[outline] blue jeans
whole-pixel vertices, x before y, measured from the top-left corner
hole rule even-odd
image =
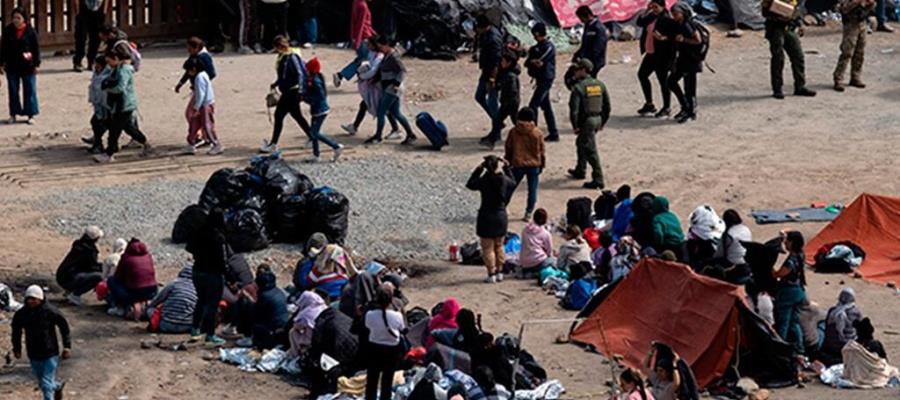
[[[799,355],[804,353],[804,337],[800,321],[800,310],[806,300],[806,295],[804,289],[799,286],[785,286],[777,288],[774,302],[774,310],[775,328],[781,338],[794,346]]]
[[[352,61],[339,72],[339,75],[345,80],[349,80],[356,76],[358,68],[361,62],[367,59],[370,51],[366,43],[362,43],[356,50],[356,56],[353,61]]]
[[[54,356],[47,359],[41,360],[30,360],[31,368],[33,373],[38,380],[40,390],[42,391],[43,396],[43,400],[53,400],[54,398],[55,391],[59,389],[60,385],[56,380],[56,372],[59,360],[58,356]]]
[[[543,110],[547,125],[547,131],[550,137],[554,137],[558,136],[558,131],[550,97],[550,91],[553,84],[553,80],[542,79],[535,81],[537,85],[528,106],[535,112],[535,123],[538,124],[539,120],[539,116],[538,109]]]
[[[303,20],[302,19],[300,27],[297,33],[297,36],[301,44],[309,43],[313,44],[317,43],[318,33],[318,22],[315,17],[311,17]]]
[[[328,114],[324,115],[316,116],[312,117],[310,129],[308,135],[307,135],[312,142],[313,154],[316,158],[320,155],[319,146],[319,140],[333,149],[337,149],[339,146],[336,142],[321,132],[321,129]]]
[[[32,73],[24,75],[11,71],[6,71],[7,76],[9,100],[9,110],[10,116],[26,116],[31,117],[39,114],[38,100],[36,90],[36,75]],[[24,106],[22,100],[20,100],[19,91],[20,86],[22,87]]]
[[[377,128],[375,137],[382,138],[382,135],[385,123],[386,116],[389,114],[403,127],[407,134],[407,138],[414,137],[412,129],[406,117],[402,114],[400,97],[388,93],[384,93],[379,104],[379,108],[377,111]]]
[[[476,89],[475,98],[476,101],[488,115],[493,124],[499,112],[499,87],[495,85],[489,89],[489,78],[487,75],[483,74],[479,81]]]
[[[530,167],[518,168],[514,167],[511,170],[516,183],[516,188],[524,177],[527,177],[528,192],[526,212],[530,213],[534,211],[536,205],[538,194],[539,175],[541,174],[542,169],[538,167]]]

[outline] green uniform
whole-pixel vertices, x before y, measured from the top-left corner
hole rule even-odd
[[[584,175],[588,163],[592,167],[592,182],[603,184],[602,170],[595,139],[596,132],[604,126],[609,118],[611,109],[609,96],[605,85],[595,78],[587,77],[576,83],[572,88],[569,104],[570,110],[570,120],[574,129],[580,130],[576,139],[577,157],[577,164],[574,171],[579,175]]]
[[[841,53],[834,74],[834,81],[836,85],[842,82],[849,62],[851,69],[850,81],[856,83],[861,81],[862,70],[864,59],[867,32],[866,21],[867,16],[874,8],[874,3],[864,6],[860,2],[853,0],[844,0],[839,3],[839,8],[842,14],[843,34],[840,49]]]
[[[773,91],[781,94],[783,85],[783,71],[786,53],[790,60],[794,83],[795,91],[806,86],[805,75],[805,59],[799,36],[793,23],[780,20],[766,11],[771,1],[763,1],[764,14],[767,18],[765,24],[765,36],[769,43],[771,55],[770,74]],[[789,0],[796,8],[798,0]]]

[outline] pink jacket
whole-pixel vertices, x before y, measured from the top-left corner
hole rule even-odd
[[[534,268],[538,266],[552,255],[553,247],[551,234],[543,227],[530,222],[524,229],[522,233],[522,246],[520,256],[520,263],[523,268]]]
[[[350,35],[353,45],[353,49],[357,49],[363,41],[375,35],[375,31],[372,25],[372,16],[366,0],[354,0],[351,10],[351,26]]]

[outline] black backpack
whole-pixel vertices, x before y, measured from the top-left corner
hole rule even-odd
[[[710,31],[708,27],[704,24],[695,18],[690,21],[691,25],[696,31],[700,33],[701,41],[698,47],[697,53],[698,61],[705,61],[710,47]]]

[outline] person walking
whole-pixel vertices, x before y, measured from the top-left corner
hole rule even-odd
[[[592,179],[582,186],[587,189],[604,189],[604,184],[602,170],[595,137],[598,130],[602,130],[609,118],[611,110],[610,99],[605,85],[600,81],[590,76],[590,71],[595,70],[592,61],[585,59],[581,59],[574,64],[574,75],[575,83],[572,89],[569,103],[570,111],[570,119],[576,135],[577,163],[575,168],[568,170],[569,176],[574,179],[584,179],[587,165],[592,167]]]
[[[238,29],[238,53],[245,54],[262,53],[262,47],[259,41],[258,0],[239,0],[240,16],[240,21]]]
[[[320,154],[319,147],[320,141],[333,149],[332,162],[337,162],[341,155],[344,146],[336,142],[327,136],[322,132],[322,128],[330,110],[327,100],[327,93],[324,76],[321,73],[321,66],[318,58],[312,58],[307,64],[307,79],[304,83],[306,86],[304,100],[310,105],[311,125],[308,135],[312,145],[313,152],[313,156],[305,161],[312,163],[318,163]]]
[[[366,42],[371,37],[376,35],[376,32],[372,26],[372,15],[368,3],[370,0],[353,0],[351,8],[351,23],[350,32],[351,44],[356,53],[355,58],[340,71],[334,74],[333,79],[335,87],[340,87],[343,80],[350,80],[357,74],[357,70],[362,62],[367,59],[370,49]]]
[[[876,0],[875,14],[877,25],[875,30],[879,32],[890,33],[894,33],[895,29],[888,24],[888,21],[886,11],[887,0]]]
[[[867,16],[875,8],[875,0],[844,0],[839,3],[839,9],[842,15],[843,31],[839,58],[834,73],[834,91],[844,92],[845,87],[843,82],[848,63],[852,64],[849,85],[858,88],[866,88],[861,77],[865,54],[867,30]]]
[[[5,27],[0,42],[0,74],[6,73],[7,77],[9,100],[9,123],[17,123],[17,116],[25,116],[27,124],[34,124],[34,116],[39,115],[39,109],[36,84],[36,76],[39,71],[41,63],[41,55],[36,30],[26,22],[27,18],[24,9],[16,7],[11,13],[12,22]],[[21,99],[19,92],[21,86],[22,94]]]
[[[373,308],[365,313],[365,326],[368,331],[368,341],[365,348],[367,367],[365,394],[365,400],[391,399],[394,375],[404,354],[405,350],[400,339],[406,334],[406,327],[403,315],[391,309],[393,304],[393,294],[382,286],[378,286],[376,293]]]
[[[520,82],[519,77],[521,71],[518,65],[518,55],[510,51],[505,51],[501,57],[500,66],[496,82],[496,84],[499,89],[499,105],[498,113],[492,123],[492,128],[489,134],[480,140],[480,144],[493,149],[496,143],[501,141],[502,137],[501,133],[505,125],[505,121],[508,119],[515,123],[516,116],[519,110],[520,100]]]
[[[109,77],[102,84],[110,110],[111,115],[109,125],[108,143],[105,154],[98,154],[93,159],[98,163],[110,163],[114,161],[114,156],[119,150],[118,140],[124,130],[132,139],[143,147],[142,156],[151,155],[152,149],[145,135],[139,130],[137,118],[135,114],[137,110],[137,100],[134,85],[134,68],[128,63],[129,55],[118,50],[114,50],[106,56],[107,63],[112,71]]]
[[[480,165],[475,169],[467,182],[466,186],[469,190],[481,192],[481,201],[476,224],[476,233],[480,240],[483,260],[487,271],[486,283],[496,283],[503,280],[502,270],[504,263],[504,240],[508,230],[508,216],[506,208],[515,185],[512,174],[505,161],[493,155],[488,155]]]
[[[381,142],[386,118],[389,114],[403,127],[406,133],[406,137],[401,144],[406,145],[411,145],[416,141],[416,137],[407,119],[401,109],[403,84],[406,78],[407,70],[399,55],[386,37],[378,36],[376,40],[377,51],[381,52],[384,56],[380,66],[382,94],[377,115],[377,126],[375,135],[366,140],[365,144],[377,144]]]
[[[518,113],[515,126],[510,132],[505,144],[505,159],[509,162],[516,187],[527,176],[528,192],[527,203],[523,221],[529,222],[537,202],[539,177],[546,163],[545,148],[543,134],[535,125],[536,114],[533,109],[527,107],[521,109]]]
[[[580,59],[585,59],[591,61],[592,65],[592,69],[588,71],[590,76],[596,78],[598,73],[606,64],[606,58],[608,38],[608,34],[599,17],[595,16],[593,12],[589,6],[580,6],[576,11],[576,15],[580,21],[585,25],[580,48],[573,54],[573,61]]]
[[[672,8],[672,19],[678,26],[674,37],[669,37],[675,44],[677,52],[675,67],[668,79],[667,85],[679,102],[681,110],[675,117],[678,123],[682,123],[696,119],[696,106],[697,74],[703,71],[702,57],[699,47],[702,43],[700,31],[694,25],[691,6],[684,2],[678,2]],[[680,87],[678,82],[684,79],[684,90]]]
[[[305,65],[301,58],[299,49],[292,48],[287,37],[280,35],[274,39],[274,44],[277,55],[276,68],[277,80],[269,86],[271,90],[279,89],[280,95],[275,110],[272,138],[268,141],[264,140],[259,152],[264,153],[270,153],[278,150],[278,144],[283,128],[283,123],[286,116],[290,115],[298,124],[303,132],[309,136],[310,126],[307,120],[302,115],[300,104],[303,97],[304,83],[307,79],[307,73]]]
[[[75,21],[75,46],[73,60],[73,71],[82,73],[83,69],[82,62],[86,54],[89,63],[96,59],[100,43],[100,31],[104,26],[106,18],[106,11],[110,4],[102,0],[80,0]]]
[[[784,99],[783,84],[783,71],[786,53],[790,60],[794,83],[794,96],[814,97],[816,92],[806,87],[805,66],[804,55],[798,31],[802,29],[802,16],[798,4],[798,0],[789,1],[796,9],[791,17],[783,17],[768,10],[774,0],[764,0],[762,6],[763,14],[766,19],[765,24],[765,36],[769,43],[771,55],[770,73],[773,97],[778,100]]]
[[[193,273],[193,281],[197,296],[197,302],[194,312],[191,333],[191,339],[197,341],[205,337],[206,345],[216,347],[224,345],[225,340],[216,335],[216,317],[219,303],[222,298],[226,265],[233,252],[224,235],[225,216],[220,209],[214,209],[208,215],[201,229],[187,244],[186,250],[193,255],[194,260]]]
[[[805,354],[804,338],[800,321],[801,307],[808,301],[805,290],[806,282],[804,270],[805,266],[805,258],[803,249],[805,242],[802,234],[797,231],[782,232],[783,246],[789,255],[779,270],[773,271],[773,277],[779,280],[775,292],[774,307],[775,329],[781,338],[794,346],[797,355]]]
[[[535,88],[528,105],[535,112],[535,125],[538,126],[538,111],[542,110],[546,121],[548,135],[544,140],[550,142],[559,142],[559,135],[557,127],[550,94],[552,89],[556,73],[556,47],[548,38],[546,24],[537,22],[532,28],[532,34],[536,44],[529,49],[525,64],[529,76],[534,80]]]
[[[480,74],[475,94],[475,99],[488,116],[492,126],[499,113],[499,86],[497,82],[503,45],[502,37],[498,29],[494,26],[486,15],[479,15],[476,21],[477,40],[479,48],[478,59]]]
[[[108,79],[112,71],[107,65],[105,57],[100,56],[94,61],[88,99],[94,111],[91,118],[90,123],[92,130],[92,136],[90,139],[82,138],[83,142],[87,143],[91,145],[89,152],[94,155],[103,153],[102,138],[108,129],[110,113],[105,92],[102,87],[103,82]]]
[[[358,69],[358,79],[357,84],[359,93],[362,98],[355,118],[353,122],[349,124],[342,125],[341,128],[351,136],[355,136],[367,113],[371,114],[373,117],[377,117],[377,112],[381,99],[383,96],[380,71],[380,65],[384,58],[384,54],[376,50],[371,50],[367,56],[367,60],[362,63]],[[386,115],[392,128],[386,138],[390,139],[399,134],[399,128],[397,122],[391,114]],[[370,37],[367,41],[367,44],[370,49],[376,49],[379,35]]]
[[[213,155],[223,154],[224,149],[217,135],[215,127],[215,96],[210,76],[206,71],[206,64],[198,58],[189,61],[188,74],[192,82],[192,95],[187,107],[185,115],[188,123],[188,134],[187,139],[188,145],[185,149],[185,154],[196,154],[198,147],[204,144],[211,144],[212,146],[206,154]]]
[[[642,116],[661,118],[668,118],[671,113],[671,93],[667,83],[669,74],[673,67],[675,56],[674,42],[664,40],[673,35],[675,25],[666,9],[665,0],[654,0],[649,2],[646,10],[637,17],[637,25],[643,29],[639,44],[643,57],[638,72],[638,77],[645,100],[643,107],[636,112]],[[658,110],[654,104],[650,79],[650,74],[655,74],[660,87],[664,107]]]
[[[71,356],[71,342],[69,326],[65,318],[57,308],[47,303],[42,288],[37,285],[31,285],[26,289],[25,296],[26,306],[15,313],[12,320],[12,336],[13,354],[17,360],[22,358],[22,337],[24,332],[26,349],[30,362],[32,371],[38,381],[44,400],[58,400],[63,398],[63,391],[65,383],[60,383],[55,379],[60,357],[65,360]],[[63,349],[60,353],[57,329],[62,339]]]
[[[201,70],[205,71],[210,81],[214,80],[217,74],[212,56],[205,46],[205,42],[200,37],[192,37],[187,40],[186,45],[189,54],[182,67],[184,72],[174,89],[177,94],[184,85],[193,78],[189,73],[189,68],[194,60],[198,60],[201,64]]]

